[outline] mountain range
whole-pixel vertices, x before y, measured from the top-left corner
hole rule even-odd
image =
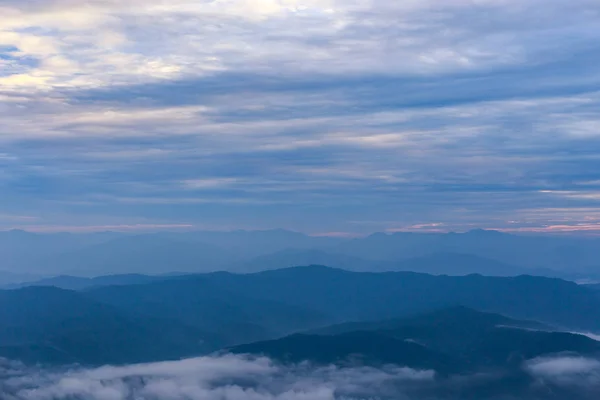
[[[122,274],[162,274],[176,272],[183,274],[211,272],[215,271],[254,272],[303,265],[319,264],[354,271],[410,271],[434,274],[465,275],[476,273],[492,276],[515,276],[524,274],[554,277],[577,281],[600,281],[600,268],[596,268],[600,253],[599,239],[549,236],[520,236],[491,231],[478,230],[465,233],[431,234],[417,233],[374,234],[363,238],[349,239],[308,236],[300,233],[281,230],[266,231],[200,232],[164,233],[136,235],[109,232],[93,234],[37,234],[20,231],[0,232],[0,254],[2,258],[0,269],[0,285],[12,285],[62,275],[85,277]]]
[[[332,325],[351,322],[366,323],[396,319],[430,311],[461,306],[531,321],[529,327],[548,330],[547,325],[561,331],[600,332],[600,292],[589,287],[558,279],[531,276],[509,277],[486,277],[479,275],[452,277],[403,272],[370,273],[352,272],[320,266],[309,266],[245,274],[220,273],[142,278],[133,275],[123,282],[111,277],[94,280],[104,284],[80,286],[80,290],[68,290],[50,286],[36,286],[0,291],[0,356],[38,362],[122,363],[169,359],[208,353],[225,347],[280,338],[287,335],[320,329]],[[389,325],[374,325],[328,328],[332,334],[360,331],[387,330]],[[141,351],[151,342],[153,351]],[[495,324],[512,325],[499,319]]]

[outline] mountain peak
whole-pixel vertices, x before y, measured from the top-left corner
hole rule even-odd
[[[474,235],[481,236],[485,235],[492,236],[496,236],[507,235],[506,233],[496,230],[479,228],[477,229],[473,229],[468,231],[463,234],[468,235]]]
[[[306,266],[297,266],[279,269],[265,271],[254,273],[254,275],[259,275],[276,274],[280,275],[293,274],[312,274],[335,273],[350,273],[350,271],[321,265],[308,265]]]
[[[9,229],[11,230],[3,231],[3,232],[10,235],[28,236],[35,236],[38,234],[21,229]]]

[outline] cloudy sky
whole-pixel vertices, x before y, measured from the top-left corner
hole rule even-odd
[[[37,231],[125,229],[263,229],[279,227],[314,233],[361,233],[389,230],[462,230],[477,227],[524,231],[600,230],[600,2],[594,0],[183,0],[0,0],[0,229],[23,227]]]

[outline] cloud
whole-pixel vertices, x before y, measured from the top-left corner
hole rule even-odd
[[[170,362],[115,367],[109,366],[88,370],[79,368],[56,370],[29,369],[17,363],[4,361],[0,368],[0,395],[6,400],[50,400],[73,399],[98,400],[180,400],[239,399],[268,400],[318,400],[362,398],[377,394],[402,393],[402,387],[409,391],[412,386],[432,381],[434,376],[432,371],[418,371],[406,368],[390,367],[384,369],[362,368],[312,367],[306,364],[289,367],[278,365],[266,358],[254,358],[226,355],[217,357],[207,357]]]
[[[526,368],[531,375],[546,383],[557,384],[563,386],[569,386],[573,385],[585,387],[591,391],[596,391],[600,390],[600,361],[593,359],[577,356],[565,356],[561,357],[545,357],[532,360],[527,364]]]
[[[575,398],[584,400],[595,399],[600,388],[600,360],[573,355],[560,355],[533,359],[524,362],[521,370],[483,370],[464,375],[444,376],[429,370],[418,370],[395,366],[374,367],[358,366],[317,366],[306,363],[282,365],[264,357],[253,357],[224,354],[190,359],[144,364],[90,368],[67,366],[52,368],[29,367],[17,362],[0,359],[0,398],[8,400],[190,400],[232,399],[273,400],[351,399],[457,400],[475,396],[484,400],[531,399],[545,399],[564,400]]]
[[[570,333],[582,335],[587,337],[596,341],[600,341],[600,335],[589,332],[570,332]],[[579,284],[594,284],[592,283],[587,283],[584,281]]]
[[[519,368],[510,371],[483,370],[464,375],[444,376],[429,370],[418,370],[395,366],[372,367],[362,366],[317,366],[306,362],[282,365],[267,358],[223,354],[191,359],[144,364],[90,368],[67,366],[52,368],[29,367],[17,362],[0,359],[0,397],[4,400],[249,400],[360,400],[368,399],[435,400],[457,400],[474,397],[487,400],[528,399],[541,399],[566,400],[574,398],[585,400],[595,399],[600,388],[600,364],[598,360],[571,355],[540,358],[527,361]]]
[[[2,215],[31,215],[39,220],[35,225],[78,226],[87,218],[91,226],[104,225],[103,219],[117,219],[127,225],[142,219],[150,224],[205,224],[255,228],[285,227],[310,232],[366,232],[374,226],[352,223],[360,213],[361,219],[376,221],[381,230],[421,229],[438,222],[446,229],[461,229],[475,225],[490,228],[543,231],[596,229],[592,218],[599,208],[597,110],[600,105],[600,76],[598,72],[598,5],[596,1],[486,0],[369,1],[308,0],[147,1],[67,0],[17,2],[10,0],[1,2],[0,41],[0,189],[3,194]],[[559,224],[551,213],[538,210],[564,210]]]
[[[447,3],[442,1],[408,2],[392,6],[383,1],[287,0],[199,1],[176,0],[167,3],[161,0],[119,2],[90,0],[84,2],[62,1],[25,3],[3,2],[4,19],[0,27],[5,33],[0,43],[18,48],[20,53],[39,58],[41,65],[25,74],[29,79],[5,80],[16,89],[23,85],[30,86],[32,78],[45,79],[44,86],[94,87],[136,79],[150,80],[227,70],[270,70],[283,66],[290,72],[319,71],[356,73],[363,71],[387,72],[393,69],[417,74],[452,70],[475,69],[488,65],[511,63],[520,58],[522,50],[514,39],[498,34],[484,37],[480,42],[469,40],[469,28],[460,25],[469,13],[503,12],[503,6],[494,2],[480,2],[479,7],[470,11],[468,2]],[[582,7],[571,7],[571,13],[581,13],[587,10]],[[494,26],[498,24],[499,18],[488,21]],[[27,31],[33,27],[38,28],[33,34]],[[443,34],[437,31],[441,27],[446,28]]]

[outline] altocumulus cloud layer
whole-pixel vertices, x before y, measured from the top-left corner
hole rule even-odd
[[[0,228],[23,227],[40,230],[124,228],[262,228],[278,226],[316,232],[364,232],[389,229],[447,229],[477,226],[518,230],[597,230],[600,220],[599,119],[600,4],[594,0],[410,0],[398,2],[379,0],[143,0],[0,1],[0,156]]]
[[[305,364],[283,367],[266,358],[248,358],[236,356],[218,356],[176,361],[115,367],[109,366],[93,369],[78,368],[55,370],[28,368],[20,364],[4,360],[0,365],[0,395],[3,400],[223,400],[322,400],[345,399],[402,399],[406,400],[463,399],[465,393],[472,397],[478,393],[487,400],[496,399],[534,399],[594,399],[600,392],[600,361],[570,356],[530,360],[523,365],[523,377],[517,378],[490,371],[470,375],[441,379],[432,371],[420,371],[392,366],[379,369],[364,367],[316,367]]]

